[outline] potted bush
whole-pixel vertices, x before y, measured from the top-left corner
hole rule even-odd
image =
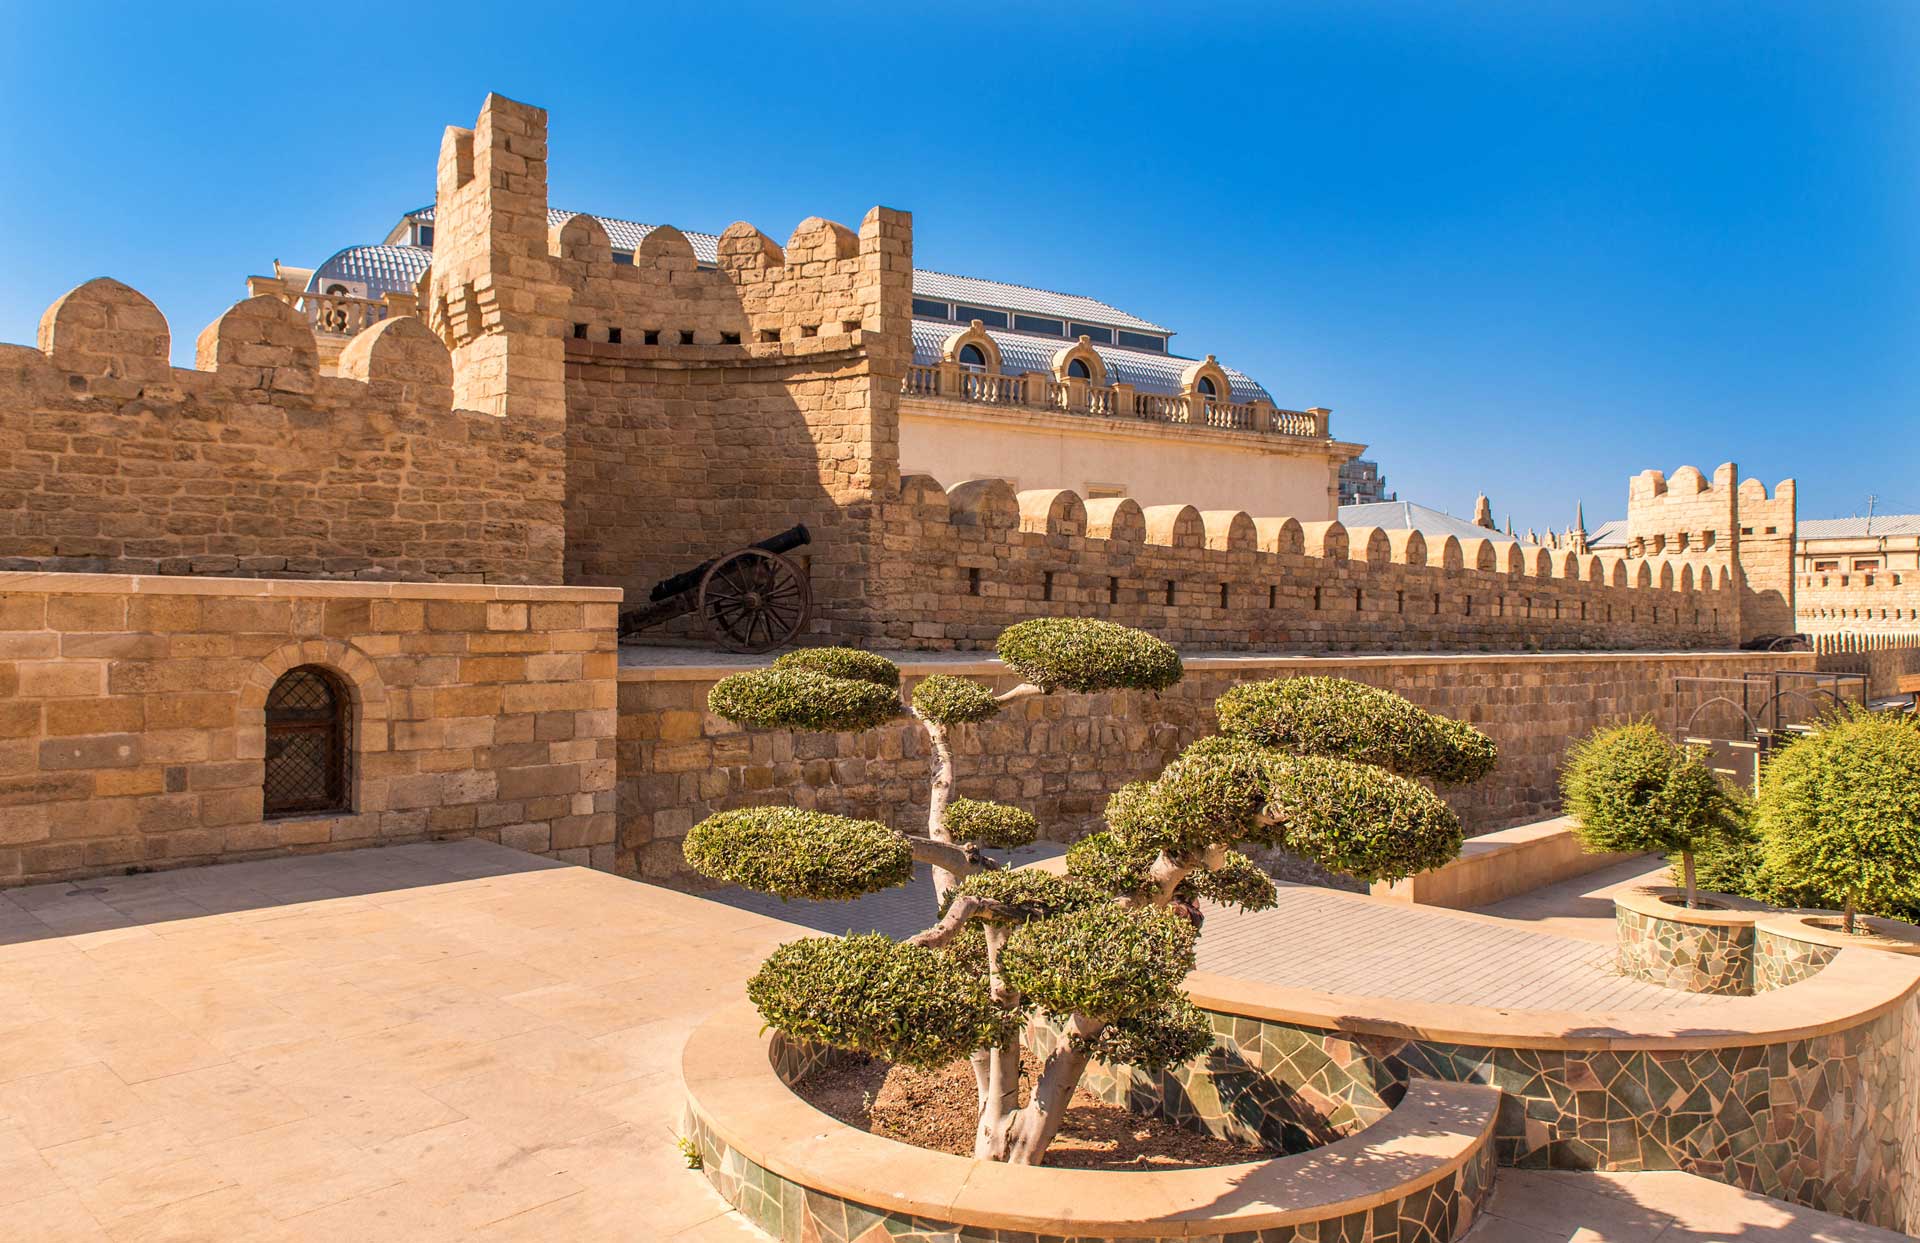
[[[1177,653],[1147,633],[1092,619],[1038,619],[1010,627],[997,641],[1001,661],[1024,681],[1003,694],[963,677],[930,675],[900,705],[897,667],[875,655],[836,648],[787,654],[770,669],[733,675],[712,688],[710,709],[743,725],[861,731],[908,713],[928,735],[933,760],[926,831],[910,834],[879,823],[778,806],[721,812],[693,827],[684,846],[687,860],[704,875],[787,897],[848,898],[907,882],[917,860],[932,866],[938,907],[927,930],[898,944],[878,935],[806,938],[778,947],[748,984],[748,995],[768,1025],[794,1038],[928,1069],[970,1059],[977,1093],[976,1158],[1040,1164],[1091,1059],[1154,1071],[1179,1064],[1212,1046],[1211,1025],[1179,987],[1193,963],[1202,897],[1255,910],[1275,904],[1273,881],[1236,844],[1283,846],[1364,879],[1398,879],[1454,858],[1463,839],[1458,817],[1416,778],[1469,782],[1492,768],[1494,744],[1472,727],[1429,715],[1392,693],[1333,679],[1305,678],[1239,686],[1218,701],[1223,734],[1193,743],[1153,781],[1128,784],[1110,799],[1105,827],[1068,851],[1066,873],[996,867],[983,848],[1031,843],[1039,826],[1023,809],[956,797],[949,735],[1031,695],[1168,687],[1183,674]],[[1045,1050],[1025,1105],[1020,1105],[1021,1054],[1036,1018],[1062,1033]]]
[[[1675,744],[1649,721],[1638,721],[1597,731],[1570,748],[1560,777],[1564,803],[1585,849],[1591,852],[1656,852],[1681,859],[1685,906],[1698,907],[1694,852],[1737,836],[1743,825],[1743,804],[1708,766],[1700,752]]]
[[[1856,913],[1903,914],[1920,902],[1920,728],[1900,716],[1856,710],[1831,717],[1772,757],[1763,769],[1758,805],[1758,824],[1768,869],[1843,911],[1843,931],[1854,933]]]

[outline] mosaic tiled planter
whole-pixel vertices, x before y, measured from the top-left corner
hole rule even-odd
[[[687,1134],[699,1148],[704,1173],[723,1197],[768,1234],[787,1243],[1144,1243],[1450,1243],[1465,1234],[1491,1190],[1495,1166],[1492,1139],[1498,1094],[1483,1086],[1429,1081],[1415,1084],[1371,1125],[1310,1152],[1233,1166],[1181,1170],[1097,1171],[1008,1166],[924,1150],[849,1127],[814,1109],[788,1088],[786,1078],[803,1072],[821,1056],[759,1032],[760,1020],[748,1006],[726,1007],[693,1034],[682,1062],[688,1089]]]
[[[1905,955],[1920,955],[1920,926],[1872,916],[1859,916],[1857,922],[1864,931],[1849,935],[1839,928],[1840,916],[1834,912],[1779,912],[1760,921],[1756,929],[1755,977],[1757,991],[1770,991],[1796,983],[1824,969],[1843,948],[1858,948]]]
[[[1704,893],[1697,896],[1702,906],[1686,908],[1683,889],[1647,886],[1615,898],[1619,970],[1632,978],[1687,992],[1742,996],[1754,993],[1755,920],[1774,910],[1762,904],[1724,894]]]
[[[1264,1028],[1259,1041],[1279,1047],[1317,1041],[1357,1084],[1353,1094],[1390,1102],[1397,1090],[1431,1080],[1487,1084],[1502,1090],[1495,1142],[1500,1164],[1532,1168],[1688,1171],[1773,1197],[1905,1231],[1920,1226],[1920,963],[1858,950],[1838,952],[1826,969],[1788,990],[1752,997],[1729,996],[1676,1012],[1561,1014],[1334,997],[1208,975],[1190,977],[1188,990],[1205,1010]]]

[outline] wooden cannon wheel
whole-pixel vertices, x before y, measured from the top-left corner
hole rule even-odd
[[[704,573],[697,589],[696,606],[709,637],[724,648],[744,653],[762,653],[789,643],[807,625],[812,605],[810,582],[801,569],[784,555],[749,546],[720,558]]]

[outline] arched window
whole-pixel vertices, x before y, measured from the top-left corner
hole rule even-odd
[[[986,357],[978,345],[969,343],[960,348],[957,358],[960,365],[971,368],[984,369],[987,364]]]
[[[1067,375],[1071,378],[1092,379],[1091,372],[1086,362],[1078,357],[1070,360]]]
[[[1216,388],[1211,378],[1206,376],[1202,376],[1197,379],[1196,389],[1202,395],[1210,398],[1217,396]]]
[[[337,676],[320,666],[302,665],[285,672],[272,686],[265,704],[265,750],[263,814],[268,817],[347,809],[348,725],[349,696]]]

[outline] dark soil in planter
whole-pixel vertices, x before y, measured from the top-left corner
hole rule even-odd
[[[806,1101],[845,1124],[916,1146],[971,1157],[977,1117],[975,1082],[971,1065],[965,1060],[933,1073],[892,1066],[876,1059],[849,1058],[843,1065],[819,1067],[793,1089]],[[1175,1169],[1245,1163],[1280,1155],[1262,1147],[1205,1136],[1159,1119],[1132,1114],[1081,1089],[1074,1094],[1060,1132],[1048,1150],[1043,1164],[1058,1168],[1121,1170]],[[1039,1068],[1030,1056],[1025,1061],[1021,1101]]]
[[[1718,911],[1731,909],[1724,904],[1716,901],[1704,895],[1698,896],[1693,907],[1688,907],[1684,895],[1660,895],[1660,901],[1668,905],[1683,909]]]

